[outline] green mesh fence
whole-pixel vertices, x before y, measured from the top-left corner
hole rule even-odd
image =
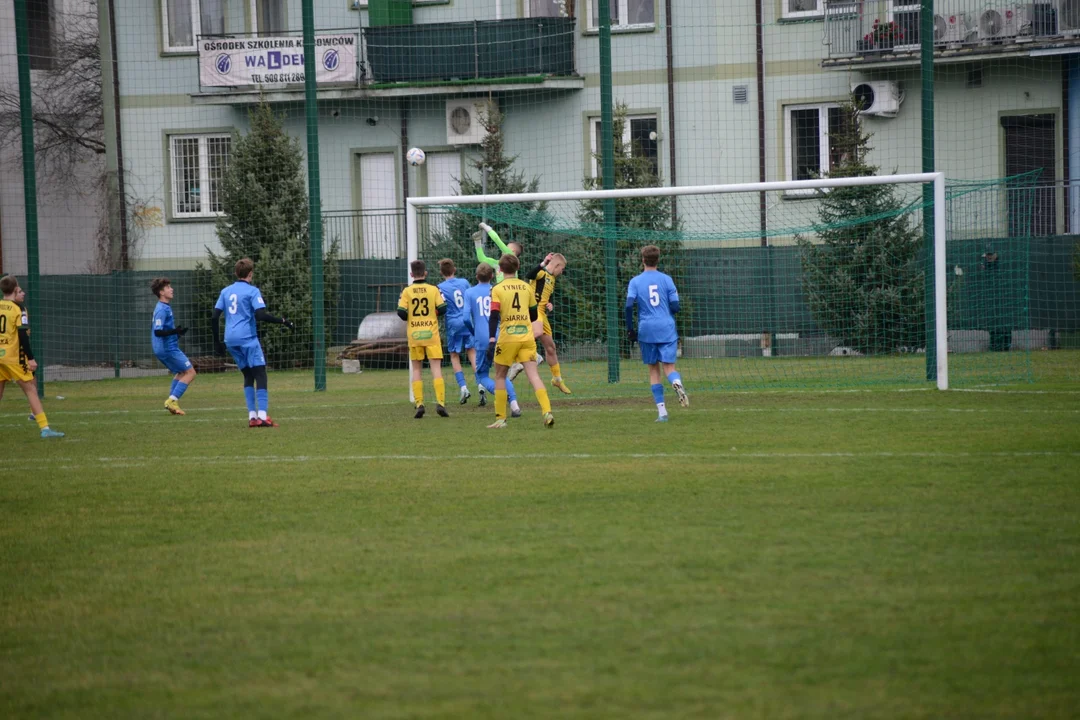
[[[611,0],[611,73],[601,76],[598,4],[592,0],[345,0],[314,5],[318,101],[309,108],[304,96],[301,0],[26,1],[35,152],[40,279],[27,299],[46,381],[167,374],[150,351],[151,278],[172,277],[176,321],[191,328],[180,346],[204,372],[230,368],[212,353],[209,312],[236,259],[249,254],[270,310],[296,320],[297,333],[262,328],[270,366],[308,371],[314,364],[313,303],[324,304],[330,381],[344,368],[402,368],[403,332],[391,312],[406,278],[405,200],[413,196],[599,189],[605,147],[612,148],[616,187],[688,186],[921,172],[924,111],[920,65],[921,3],[896,0],[780,0],[750,3]],[[835,196],[854,206],[830,210],[822,195],[758,193],[616,203],[619,301],[643,243],[659,244],[684,296],[682,362],[699,387],[851,387],[875,383],[927,383],[918,309],[925,209],[919,186],[895,186],[889,198]],[[1080,346],[1080,270],[1075,269],[1080,205],[1075,139],[1080,136],[1080,111],[1071,111],[1080,62],[1067,52],[1080,42],[1059,2],[1035,3],[1020,23],[981,22],[1008,3],[951,0],[934,10],[935,168],[949,176],[948,306],[953,385],[1029,379],[1029,354]],[[422,258],[452,257],[471,274],[471,237],[481,216],[524,245],[526,265],[557,249],[572,261],[557,287],[552,319],[568,382],[582,393],[617,391],[607,386],[601,207],[550,203],[545,208],[514,206],[428,211],[421,215]],[[28,266],[14,25],[10,4],[0,19],[0,105],[0,270],[26,277]],[[307,146],[309,109],[318,132],[325,293],[313,299],[309,252]],[[842,249],[881,247],[884,275],[878,291]],[[623,383],[644,382],[633,349],[620,342]],[[609,82],[616,109],[612,137],[603,137],[601,88]],[[850,293],[828,286],[843,266],[859,279]],[[859,103],[858,139],[847,104]],[[408,163],[411,148],[426,152],[423,164]]]

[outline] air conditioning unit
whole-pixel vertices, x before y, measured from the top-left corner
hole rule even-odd
[[[968,16],[964,13],[951,13],[949,14],[936,14],[934,20],[934,43],[938,45],[956,45],[964,43],[972,32],[968,24]]]
[[[1009,40],[1015,39],[1021,30],[1020,13],[1021,6],[1015,5],[1007,5],[999,8],[993,8],[985,10],[980,13],[977,29],[979,41],[986,42]]]
[[[483,98],[450,99],[446,103],[446,117],[447,143],[451,145],[465,145],[481,143],[487,135],[486,129],[481,119],[488,110],[488,100]],[[495,107],[494,100],[491,106]]]
[[[1057,17],[1059,30],[1062,34],[1069,35],[1073,35],[1080,34],[1080,0],[1059,0]]]
[[[896,82],[888,81],[872,81],[852,84],[852,93],[856,106],[861,114],[888,117],[897,117],[904,96]]]

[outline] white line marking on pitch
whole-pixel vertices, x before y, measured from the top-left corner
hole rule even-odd
[[[640,453],[618,454],[568,453],[559,457],[581,460],[658,460],[678,458],[683,459],[872,459],[895,458],[931,459],[968,459],[981,460],[1011,458],[1080,458],[1080,452],[1032,451],[974,453],[958,452],[823,452],[818,453],[732,451],[712,453]],[[187,456],[185,460],[205,464],[230,465],[263,464],[295,464],[333,462],[380,461],[401,462],[463,460],[526,460],[551,458],[548,453],[525,453],[521,454],[465,454],[443,455],[393,454],[264,456]],[[65,469],[80,468],[99,468],[103,469],[144,467],[174,460],[172,456],[107,456],[90,459],[56,458],[24,459],[19,462],[25,465],[58,465]]]

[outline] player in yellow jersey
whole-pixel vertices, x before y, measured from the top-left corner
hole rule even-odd
[[[437,414],[442,417],[449,417],[445,407],[445,387],[441,369],[442,349],[438,318],[446,312],[446,304],[438,288],[426,282],[426,264],[419,259],[410,263],[410,272],[413,282],[402,291],[396,312],[408,325],[407,331],[410,353],[411,379],[416,411],[414,418],[422,418],[424,414],[422,371],[424,358],[428,359],[432,375],[437,405]]]
[[[530,282],[538,302],[538,314],[542,329],[536,338],[543,347],[552,375],[552,385],[568,396],[572,392],[561,376],[561,369],[548,315],[553,311],[552,297],[557,277],[561,276],[566,266],[566,258],[560,253],[550,253],[541,264],[531,270],[524,278]],[[515,364],[507,375],[512,381],[523,368]]]
[[[494,363],[496,372],[495,391],[496,422],[487,427],[494,429],[507,427],[506,418],[508,395],[506,387],[507,375],[510,366],[517,362],[521,362],[533,388],[542,411],[544,427],[552,427],[554,423],[549,397],[536,369],[536,344],[534,336],[535,325],[539,325],[536,300],[532,289],[528,283],[516,277],[520,263],[515,255],[505,254],[498,263],[505,278],[493,287],[491,293],[491,309],[489,321],[489,342],[487,354]]]
[[[3,294],[3,300],[0,300],[0,398],[7,381],[14,381],[20,386],[27,398],[43,439],[64,437],[63,433],[50,428],[36,389],[33,372],[38,368],[30,347],[27,328],[23,324],[23,310],[14,301],[20,290],[17,279],[13,276],[5,276],[0,281],[0,290]]]

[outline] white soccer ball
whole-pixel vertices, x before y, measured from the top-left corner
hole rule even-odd
[[[419,148],[414,147],[409,149],[407,153],[406,158],[410,165],[415,166],[420,166],[425,162],[426,156],[423,150]]]

